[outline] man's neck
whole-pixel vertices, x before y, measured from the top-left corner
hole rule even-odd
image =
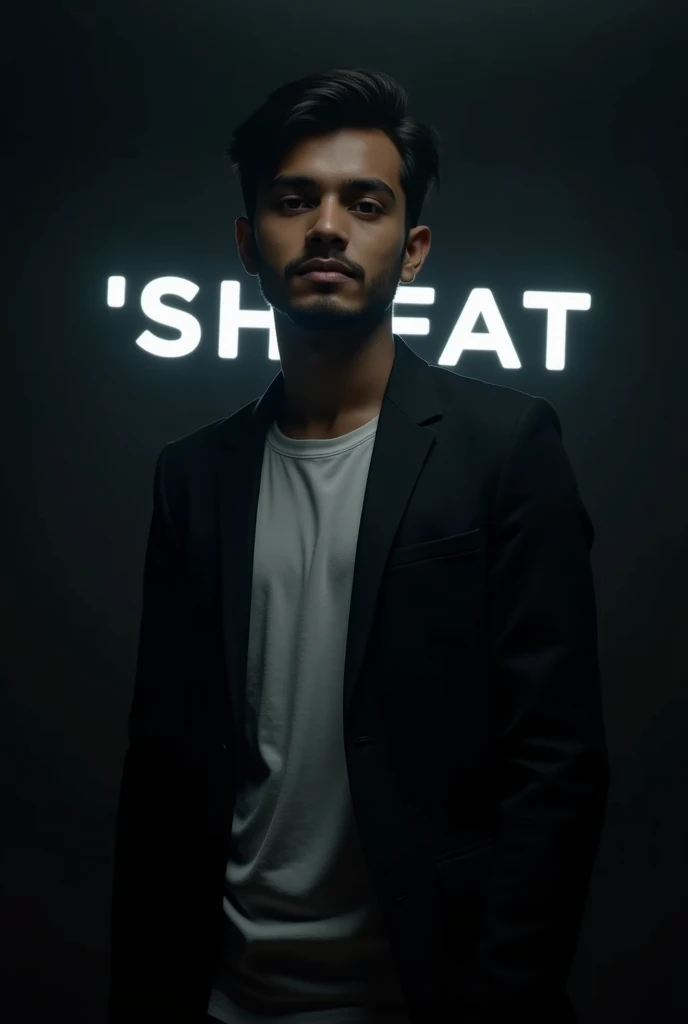
[[[284,405],[277,418],[278,427],[288,436],[298,438],[333,438],[348,433],[373,419],[380,411],[395,355],[394,338],[391,334],[357,350],[350,359],[337,361],[327,358],[328,354],[286,344],[280,349],[285,389]]]
[[[282,433],[291,438],[298,439],[333,439],[348,434],[374,419],[380,412],[381,405],[365,410],[344,414],[331,421],[324,421],[319,424],[314,422],[304,425],[289,423],[281,417],[277,417],[277,423]]]

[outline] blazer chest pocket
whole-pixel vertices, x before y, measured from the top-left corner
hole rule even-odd
[[[449,536],[430,541],[401,546],[393,550],[387,563],[389,569],[434,558],[444,558],[480,550],[482,546],[482,530],[478,528],[468,532]]]

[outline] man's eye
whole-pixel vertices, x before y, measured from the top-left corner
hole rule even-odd
[[[379,213],[383,212],[381,207],[376,203],[372,201],[366,200],[362,200],[355,205],[359,206],[364,205],[372,208],[370,212]]]
[[[298,203],[304,201],[299,197],[284,197],[278,201],[278,206],[281,208],[285,203],[294,202]]]
[[[355,206],[367,206],[372,209],[363,212],[379,213],[383,212],[381,207],[375,202],[368,200],[361,200],[356,203]],[[278,202],[278,208],[284,208],[286,203],[302,203],[306,201],[299,197],[282,197]],[[293,211],[297,207],[291,207]]]

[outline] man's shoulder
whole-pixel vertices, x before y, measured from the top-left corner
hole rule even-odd
[[[463,429],[486,438],[510,437],[517,425],[528,415],[544,415],[558,423],[558,416],[555,409],[547,399],[504,384],[499,384],[460,374],[448,367],[428,364],[445,413]]]
[[[504,384],[498,384],[458,373],[453,368],[427,363],[444,413],[448,420],[479,440],[499,442],[509,438],[518,424],[530,413],[553,417],[558,429],[559,419],[554,407],[544,398]],[[222,442],[230,440],[234,435],[241,437],[261,396],[256,396],[232,414],[210,422],[167,442],[165,446],[166,452],[176,460],[196,462]]]
[[[165,448],[173,451],[174,455],[183,458],[187,456],[196,456],[214,448],[219,441],[230,436],[234,430],[241,431],[243,424],[247,423],[259,398],[256,397],[236,411],[229,415],[200,426],[191,431],[171,440],[166,443]]]

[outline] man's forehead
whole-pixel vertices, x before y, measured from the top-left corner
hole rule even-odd
[[[295,145],[276,170],[280,174],[299,175],[316,179],[323,185],[331,187],[352,179],[380,179],[396,190],[400,184],[401,155],[388,135],[378,129],[343,129],[328,135],[318,136],[305,139]]]

